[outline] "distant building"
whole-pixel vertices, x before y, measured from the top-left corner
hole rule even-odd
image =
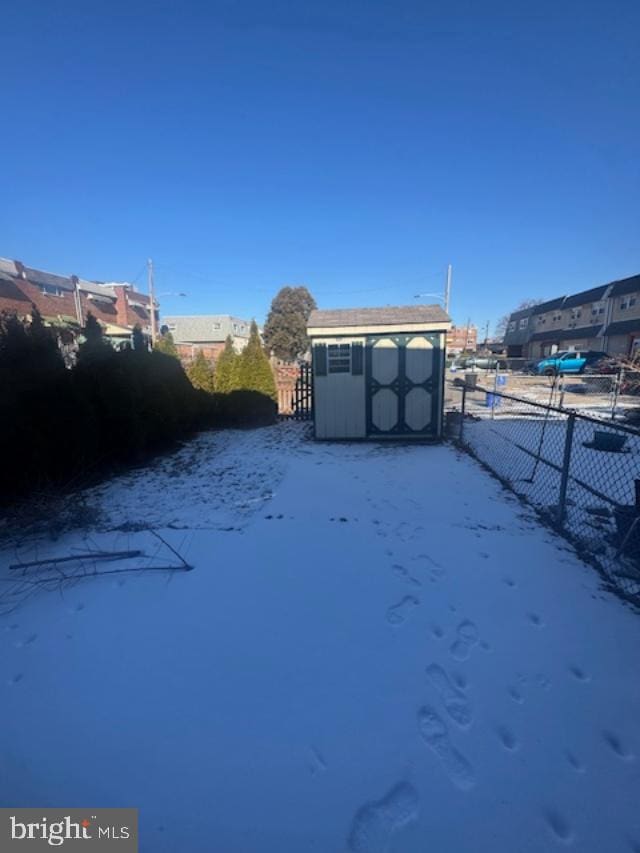
[[[194,357],[197,351],[201,350],[206,357],[214,360],[224,347],[227,337],[231,336],[236,352],[241,352],[248,343],[250,331],[250,321],[240,319],[231,315],[215,315],[169,316],[164,318],[162,325],[167,327],[171,333],[181,358],[188,360]]]
[[[32,305],[36,307],[47,324],[65,328],[77,333],[86,323],[89,312],[102,324],[105,335],[115,342],[128,341],[134,326],[139,325],[145,333],[149,334],[151,330],[150,300],[148,296],[137,292],[130,283],[103,283],[82,279],[75,275],[65,276],[27,267],[20,261],[0,258],[0,311],[26,318],[31,317]],[[156,303],[156,319],[158,316],[158,307]]]
[[[508,356],[540,359],[561,350],[581,351],[586,350],[604,351],[611,355],[630,355],[640,350],[640,274],[602,285],[568,296],[561,296],[532,307],[511,313],[504,338]]]
[[[453,355],[458,354],[464,351],[473,352],[477,351],[478,333],[477,328],[472,324],[461,326],[452,326],[446,334],[446,344],[448,353]]]

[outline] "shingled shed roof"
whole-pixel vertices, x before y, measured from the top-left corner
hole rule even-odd
[[[312,311],[307,324],[309,328],[389,326],[397,325],[450,324],[450,318],[439,305],[412,305],[408,306],[392,306],[372,308],[355,308]]]

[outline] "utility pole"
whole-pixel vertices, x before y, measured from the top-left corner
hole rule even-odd
[[[489,345],[488,344],[490,321],[487,321],[485,328],[485,346]]]
[[[148,290],[150,305],[151,333],[152,347],[155,343],[157,335],[154,290],[153,263],[152,259],[150,257],[147,262],[148,272]]]
[[[450,294],[451,288],[452,269],[452,265],[448,264],[447,270],[447,274],[444,299],[444,309],[447,314],[449,313]]]

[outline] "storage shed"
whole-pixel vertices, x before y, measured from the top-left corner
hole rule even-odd
[[[442,433],[445,351],[445,335],[451,324],[447,314],[438,305],[415,305],[403,307],[315,310],[309,316],[308,333],[311,341],[313,368],[313,397],[315,437],[319,439],[439,439]]]

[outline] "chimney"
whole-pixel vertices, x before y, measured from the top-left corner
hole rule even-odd
[[[26,280],[26,273],[24,265],[21,261],[15,260],[14,259],[14,263],[19,276],[21,278]]]
[[[114,288],[116,295],[116,307],[117,317],[116,321],[118,325],[125,326],[129,326],[127,310],[127,295],[128,287],[124,285],[119,285]]]

